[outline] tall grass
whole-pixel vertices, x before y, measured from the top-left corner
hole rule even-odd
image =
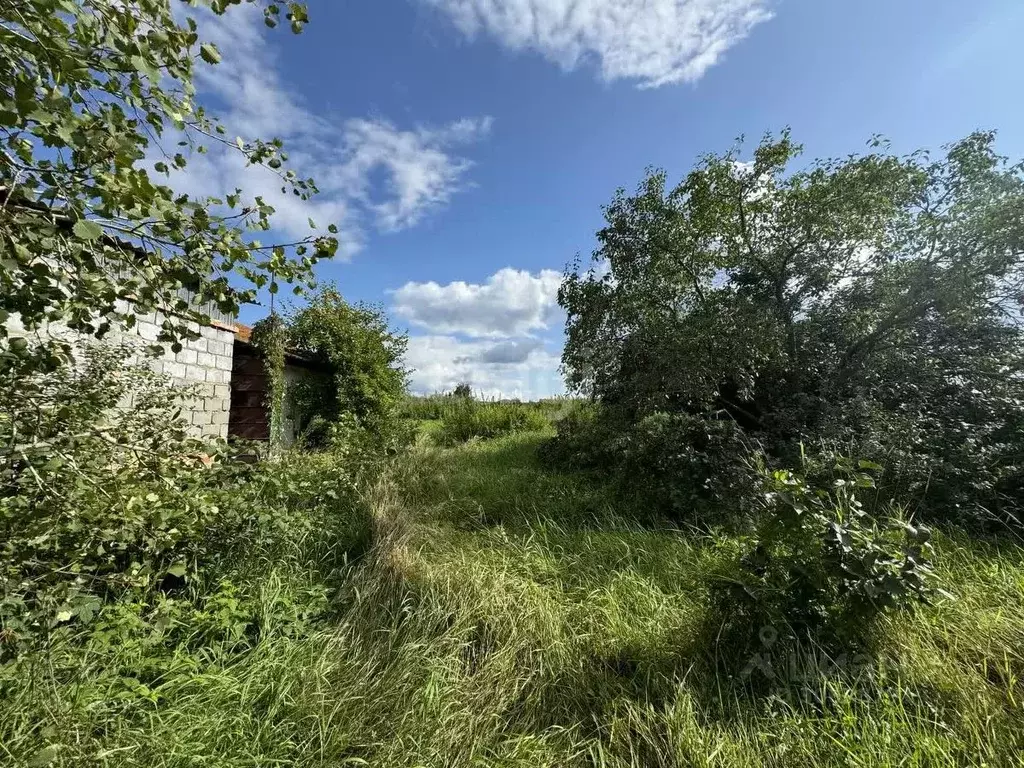
[[[576,398],[565,396],[559,396],[530,401],[465,397],[461,397],[450,394],[436,394],[425,396],[408,396],[402,403],[399,409],[399,415],[404,418],[419,421],[440,421],[455,415],[470,404],[484,404],[513,407],[541,414],[550,421],[561,418],[575,409],[580,401]]]
[[[820,659],[808,648],[791,670],[777,664],[774,678],[746,659],[724,656],[718,617],[707,599],[709,583],[728,576],[737,542],[718,535],[695,536],[655,524],[639,524],[637,511],[617,506],[595,480],[548,471],[536,461],[537,434],[519,434],[447,448],[420,447],[364,495],[373,520],[373,546],[361,560],[327,569],[302,553],[317,547],[261,558],[239,581],[238,608],[256,615],[259,632],[244,642],[226,636],[191,649],[155,649],[142,627],[137,642],[105,647],[99,638],[82,650],[68,642],[51,648],[48,656],[0,670],[0,763],[115,766],[601,766],[882,766],[1019,765],[1024,741],[1024,551],[1014,544],[972,542],[953,535],[938,538],[938,568],[957,599],[888,618],[872,630],[872,646],[855,662]],[[146,660],[156,655],[173,661],[147,673]],[[320,605],[301,619],[288,607]],[[307,592],[330,595],[326,602],[305,601]]]
[[[451,395],[437,394],[426,396],[407,396],[399,408],[400,417],[420,421],[426,420],[433,421],[443,419],[457,407],[464,398],[457,398]]]
[[[435,438],[441,445],[452,445],[476,438],[489,439],[508,434],[540,431],[550,427],[550,422],[541,411],[516,402],[482,402],[469,399],[461,399],[457,404],[448,409],[442,420],[441,428],[435,433]]]

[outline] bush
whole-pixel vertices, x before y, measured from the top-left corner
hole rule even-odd
[[[641,420],[611,442],[610,448],[616,454],[617,470],[621,480],[638,488],[664,511],[676,519],[700,519],[707,522],[711,515],[721,516],[723,512],[733,513],[749,498],[754,486],[748,467],[753,445],[733,421],[710,419],[682,414],[656,413]]]
[[[482,402],[459,398],[447,412],[436,438],[442,445],[451,445],[475,438],[487,439],[513,433],[543,430],[549,426],[549,422],[538,410],[517,402]]]
[[[564,467],[579,469],[595,469],[612,476],[623,492],[639,497],[661,514],[676,520],[700,521],[706,524],[747,504],[758,485],[750,469],[749,458],[757,447],[733,421],[702,418],[685,414],[655,413],[634,424],[618,421],[598,404],[581,405],[556,422],[557,436],[541,447],[543,457]]]
[[[364,460],[369,456],[384,457],[393,456],[413,443],[415,439],[415,430],[407,419],[393,418],[379,424],[376,430],[366,429],[353,414],[343,413],[333,421],[320,416],[315,416],[298,438],[296,448],[303,451],[327,452],[338,458],[351,455]]]
[[[336,421],[344,414],[353,414],[370,432],[383,432],[391,427],[405,393],[407,374],[401,363],[407,344],[407,336],[390,331],[388,318],[382,310],[372,306],[350,305],[333,286],[326,286],[310,297],[307,305],[290,313],[285,322],[284,339],[289,348],[318,360],[330,374],[325,377],[307,377],[296,382],[288,394],[301,423],[309,424],[317,415],[328,421]]]
[[[787,641],[861,638],[873,619],[883,612],[907,606],[914,601],[927,601],[935,589],[932,583],[930,529],[905,523],[899,508],[867,509],[866,498],[875,495],[874,473],[881,469],[877,464],[828,455],[805,462],[802,473],[758,467],[763,484],[758,514],[752,534],[745,536],[736,580],[719,584],[716,594],[720,609],[733,620],[733,626],[746,635],[766,627]]]
[[[542,444],[539,450],[543,459],[567,468],[580,469],[609,468],[613,464],[608,447],[615,433],[615,427],[603,415],[600,405],[592,402],[579,401],[575,406],[554,419],[553,423],[557,433],[554,437]]]
[[[1024,496],[1024,399],[1013,392],[1020,384],[1010,381],[996,388],[990,382],[981,389],[951,381],[931,396],[922,399],[920,391],[901,393],[899,405],[892,410],[865,407],[866,414],[849,417],[848,423],[864,425],[846,438],[847,450],[886,466],[886,472],[879,480],[881,490],[887,497],[902,499],[932,519],[974,529],[993,531],[1022,527],[1020,503]],[[945,401],[940,408],[925,401],[933,398]]]
[[[217,592],[219,580],[248,557],[274,557],[297,546],[314,530],[335,530],[341,551],[358,546],[368,531],[368,519],[356,509],[354,483],[373,466],[370,456],[349,453],[326,472],[322,462],[287,457],[270,466],[233,461],[225,443],[203,443],[190,437],[174,403],[187,396],[142,363],[130,362],[128,349],[87,349],[80,365],[33,376],[10,375],[0,380],[0,545],[0,657],[72,626],[89,625],[105,605],[120,601],[147,611],[169,594]]]

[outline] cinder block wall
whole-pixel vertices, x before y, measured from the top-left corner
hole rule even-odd
[[[182,341],[183,350],[176,354],[167,349],[162,359],[151,361],[154,370],[167,376],[177,384],[194,387],[198,392],[198,398],[192,405],[190,416],[194,435],[227,438],[231,398],[230,388],[234,345],[234,329],[219,323],[209,327],[191,326],[201,334],[199,339]],[[164,318],[159,312],[139,319],[135,328],[125,334],[137,336],[147,345],[155,344]]]
[[[218,322],[209,327],[191,326],[201,334],[197,340],[182,340],[183,350],[175,355],[166,345],[163,358],[151,359],[143,354],[144,348],[155,344],[165,316],[158,312],[139,317],[133,329],[114,328],[100,343],[115,345],[126,342],[139,347],[141,359],[146,359],[154,370],[167,376],[176,384],[193,387],[197,393],[196,399],[186,404],[185,412],[192,424],[192,434],[202,437],[227,438],[231,398],[230,388],[234,345],[234,329],[228,323]],[[66,339],[74,343],[87,343],[88,339],[57,324],[52,324],[32,334]],[[13,316],[5,323],[11,337],[27,335],[17,318]],[[125,407],[131,407],[131,403],[124,403]]]

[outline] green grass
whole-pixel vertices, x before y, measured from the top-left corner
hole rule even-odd
[[[646,516],[618,506],[596,480],[548,471],[534,459],[540,434],[527,432],[445,449],[422,443],[365,496],[374,518],[375,544],[366,556],[335,574],[330,610],[298,630],[277,606],[324,587],[317,570],[298,560],[264,563],[243,590],[246,606],[263,606],[260,639],[240,650],[228,640],[188,652],[162,649],[175,662],[149,678],[138,671],[153,653],[140,629],[139,642],[83,653],[68,644],[0,679],[0,765],[53,758],[52,765],[143,766],[615,766],[879,766],[1024,765],[1024,552],[1017,546],[938,536],[937,569],[956,599],[886,619],[872,630],[872,648],[843,672],[819,663],[782,679],[742,675],[749,659],[725,656],[707,585],[729,571],[737,542],[637,521]],[[152,695],[142,698],[117,671],[125,670]]]
[[[940,576],[957,599],[886,619],[874,631],[870,651],[838,670],[807,650],[803,669],[784,680],[769,680],[757,669],[744,678],[748,659],[720,657],[719,620],[709,609],[706,590],[713,579],[728,572],[736,542],[637,525],[635,512],[617,509],[593,482],[544,471],[533,459],[536,436],[519,436],[449,451],[421,452],[401,479],[404,512],[413,527],[406,583],[418,586],[419,601],[450,606],[454,633],[460,625],[469,633],[478,670],[487,670],[494,702],[515,691],[515,703],[490,710],[495,724],[486,749],[528,742],[539,750],[521,764],[580,765],[1018,765],[1023,741],[1024,560],[1018,547],[977,544],[964,539],[940,538],[938,555]]]
[[[539,430],[545,423],[554,421],[564,416],[574,409],[579,401],[567,396],[549,398],[535,401],[484,399],[457,397],[450,395],[437,394],[428,396],[408,396],[399,407],[399,416],[415,421],[466,421],[469,415],[483,413],[482,417],[478,416],[478,421],[492,422],[509,421],[511,413],[522,422],[524,414],[529,414],[530,426]],[[495,436],[490,434],[472,436]],[[506,428],[502,433],[510,431]]]
[[[434,438],[442,445],[452,445],[474,439],[491,439],[508,434],[541,431],[551,426],[549,420],[541,410],[520,403],[508,402],[482,402],[463,398],[458,404],[451,408],[442,420],[442,424]]]

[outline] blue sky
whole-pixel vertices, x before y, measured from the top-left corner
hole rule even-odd
[[[562,390],[557,370],[562,322],[553,300],[559,273],[576,254],[589,255],[605,204],[618,186],[633,187],[650,164],[681,178],[701,152],[725,150],[743,133],[751,147],[763,133],[790,126],[810,157],[859,152],[874,133],[885,134],[899,151],[942,145],[977,128],[998,128],[1002,153],[1024,158],[1024,112],[1019,97],[1024,80],[1024,2],[1016,0],[381,0],[367,3],[308,0],[311,22],[303,35],[264,30],[259,16],[239,8],[199,29],[220,46],[225,62],[202,76],[201,93],[236,133],[284,138],[299,172],[312,174],[324,192],[309,206],[281,205],[280,233],[288,235],[311,215],[319,226],[337,222],[343,238],[343,257],[318,269],[320,278],[336,281],[348,299],[384,303],[396,326],[409,329],[413,389],[430,392],[467,380],[484,393],[540,397]],[[238,185],[255,192],[267,181],[224,158],[210,157],[188,171],[198,192]],[[265,310],[247,307],[242,319],[256,320]]]

